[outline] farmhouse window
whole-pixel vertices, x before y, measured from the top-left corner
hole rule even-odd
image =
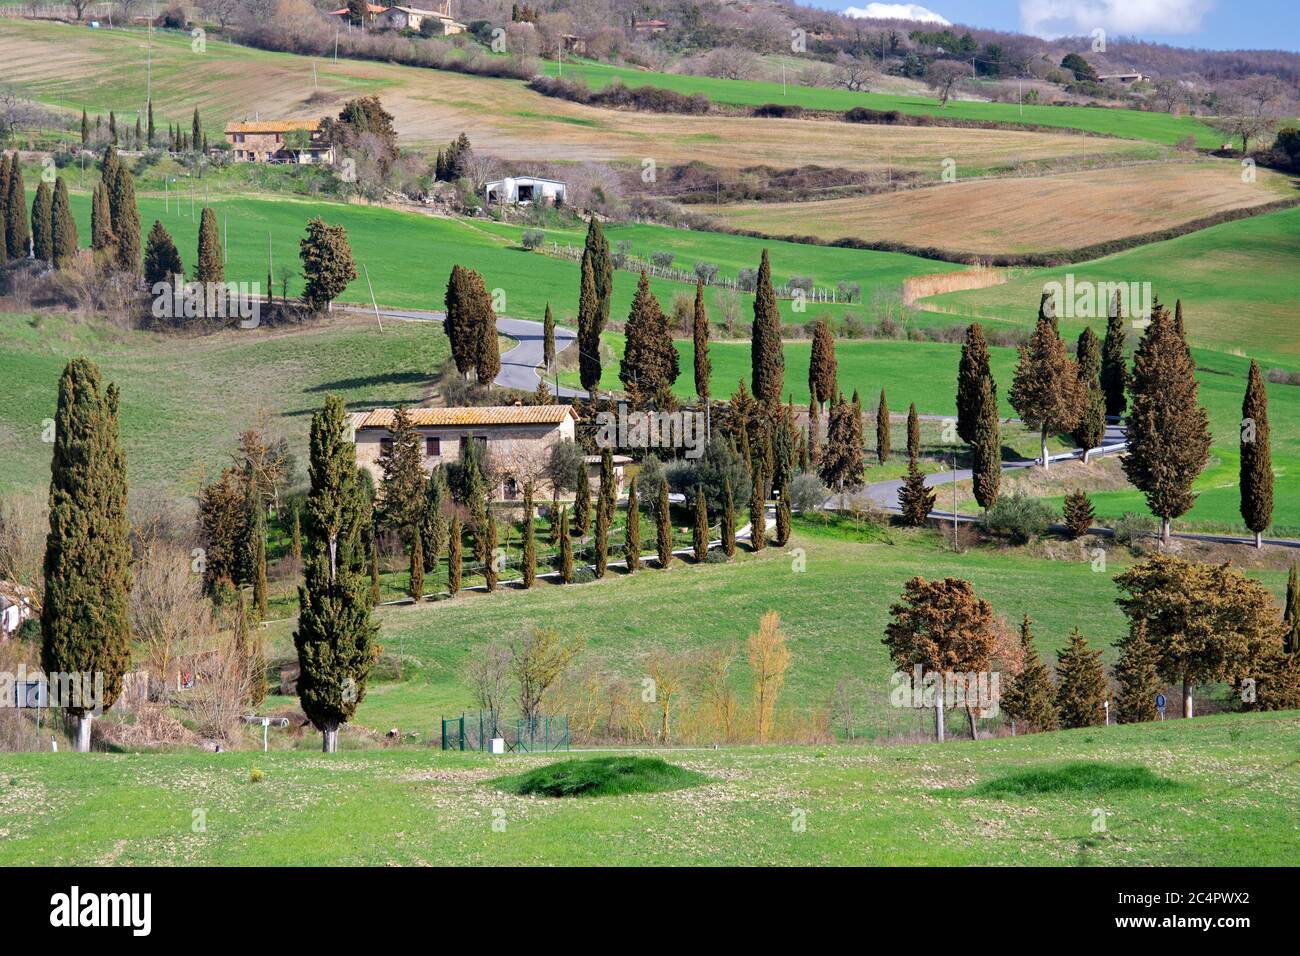
[[[380,448],[381,454],[389,455],[392,453],[393,445],[392,437],[380,439]]]
[[[426,457],[439,457],[441,454],[441,441],[439,437],[426,437]]]

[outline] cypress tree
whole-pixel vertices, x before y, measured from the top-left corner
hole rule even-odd
[[[499,575],[496,562],[497,534],[496,522],[489,508],[483,526],[483,543],[481,549],[483,553],[483,561],[486,590],[490,593],[496,590]]]
[[[1120,644],[1120,654],[1115,667],[1115,676],[1120,688],[1116,705],[1116,723],[1135,723],[1157,720],[1156,697],[1164,687],[1158,676],[1158,654],[1155,645],[1147,639],[1145,622],[1138,621],[1127,638]]]
[[[1252,359],[1249,369],[1247,388],[1243,399],[1240,435],[1240,469],[1239,473],[1240,509],[1245,524],[1254,533],[1256,549],[1262,547],[1262,534],[1271,524],[1273,504],[1273,471],[1271,461],[1271,436],[1268,415],[1268,397],[1258,363]]]
[[[467,275],[478,344],[475,356],[475,370],[478,383],[491,386],[501,368],[497,331],[497,319],[492,304],[492,298],[486,287],[481,275],[476,270],[470,270]]]
[[[1011,405],[1019,412],[1026,424],[1039,429],[1042,466],[1046,470],[1050,464],[1047,445],[1048,437],[1052,432],[1073,429],[1078,422],[1085,397],[1084,387],[1080,379],[1077,364],[1066,355],[1054,318],[1040,314],[1035,330],[1027,346],[1022,346],[1009,397]]]
[[[198,107],[195,107],[192,117],[191,138],[191,142],[196,149],[202,140],[202,129]]]
[[[90,137],[88,117],[86,110],[83,107],[80,129],[80,141],[83,146],[87,145]]]
[[[1115,314],[1108,317],[1107,328],[1102,347],[1100,379],[1105,396],[1105,411],[1108,416],[1122,416],[1127,406],[1126,390],[1128,385],[1129,374],[1125,350],[1126,335],[1123,316],[1117,298],[1113,310]]]
[[[265,621],[268,616],[268,593],[266,547],[266,529],[265,514],[259,503],[255,499],[252,504],[254,515],[250,528],[252,533],[253,605],[259,621]]]
[[[463,568],[463,551],[462,530],[459,515],[453,515],[449,530],[449,553],[448,580],[449,594],[454,597],[460,591]]]
[[[700,402],[707,407],[710,399],[712,366],[709,351],[709,329],[704,300],[704,286],[702,280],[697,280],[696,290],[694,302],[692,331],[694,360],[694,380],[695,390]]]
[[[781,337],[781,319],[771,279],[771,271],[767,250],[763,249],[757,279],[751,340],[752,392],[756,399],[769,405],[779,403],[783,388],[784,362]]]
[[[107,186],[102,181],[94,187],[92,198],[91,217],[91,249],[97,252],[109,248],[113,242],[111,215]]]
[[[921,437],[919,416],[914,401],[909,406],[907,422],[907,445],[909,458],[919,459]]]
[[[983,400],[981,396],[981,382],[987,379],[992,383],[989,362],[989,351],[980,323],[974,323],[967,327],[965,341],[962,347],[958,373],[956,398],[957,410],[957,431],[962,440],[970,444],[974,443]]]
[[[990,375],[979,379],[979,391],[972,445],[972,471],[974,496],[984,510],[994,507],[1000,494],[1001,455],[1000,429],[993,381]]]
[[[640,568],[640,545],[639,511],[637,499],[636,479],[634,476],[629,485],[626,523],[625,528],[625,556],[628,572],[632,573]]]
[[[1101,355],[1101,344],[1090,328],[1086,326],[1078,340],[1076,352],[1079,374],[1084,396],[1084,402],[1080,417],[1073,434],[1077,444],[1084,449],[1084,461],[1089,460],[1091,450],[1100,446],[1105,436],[1106,421],[1105,416],[1105,394],[1100,381]]]
[[[724,552],[728,558],[734,557],[736,549],[736,515],[730,480],[724,477],[723,500],[723,508],[721,518],[721,541]]]
[[[598,579],[603,577],[607,568],[608,556],[608,542],[611,517],[610,510],[605,506],[603,492],[601,498],[597,503],[594,538],[594,574]]]
[[[303,584],[299,588],[300,613],[294,639],[300,666],[298,690],[303,712],[323,734],[323,751],[336,751],[338,726],[351,718],[364,695],[377,627],[370,619],[371,605],[365,590],[363,532],[371,518],[359,477],[354,444],[348,439],[344,406],[339,396],[328,396],[323,410],[314,414],[311,425],[306,535],[307,551]]]
[[[620,364],[619,378],[628,392],[634,405],[643,406],[652,401],[663,404],[679,374],[679,358],[673,343],[668,320],[649,286],[647,274],[642,271],[625,328],[625,349]]]
[[[380,605],[380,573],[378,547],[377,539],[372,539],[370,547],[370,602],[372,607]]]
[[[574,560],[572,539],[569,533],[567,509],[561,508],[559,523],[560,531],[560,570],[561,578],[564,583],[572,583],[574,576]]]
[[[885,391],[882,387],[877,410],[876,433],[876,453],[878,464],[883,465],[889,460],[891,443],[889,410]]]
[[[601,314],[602,302],[597,292],[595,275],[589,255],[585,254],[581,265],[577,344],[579,351],[579,372],[581,386],[594,398],[594,390],[599,386],[601,377],[600,336],[603,329]]]
[[[15,152],[11,161],[7,197],[7,210],[5,219],[7,255],[9,259],[27,259],[29,255],[30,233],[26,208],[25,190],[21,165]]]
[[[668,569],[672,559],[672,532],[669,495],[667,480],[663,479],[660,484],[658,506],[656,510],[657,528],[657,546],[660,569]]]
[[[295,560],[300,561],[302,557],[301,524],[299,508],[296,505],[292,510],[291,539],[291,555]]]
[[[910,455],[907,474],[898,493],[903,524],[915,527],[922,526],[933,509],[937,495],[935,491],[925,485],[924,475],[919,471],[916,457]]]
[[[459,374],[467,378],[475,363],[480,333],[476,326],[468,279],[468,270],[458,264],[453,266],[449,277],[444,299],[445,309],[444,330],[448,338],[451,354]]]
[[[178,251],[171,237],[160,221],[155,220],[147,239],[143,262],[145,283],[151,287],[157,283],[170,283],[174,276],[184,275],[183,265]]]
[[[751,528],[751,550],[756,552],[763,549],[766,545],[766,501],[764,495],[764,476],[760,465],[753,478],[749,513]]]
[[[424,596],[424,554],[422,531],[417,527],[414,532],[411,542],[409,560],[409,593],[414,603],[420,603]]]
[[[1063,505],[1063,512],[1064,522],[1071,535],[1076,538],[1081,537],[1089,532],[1095,519],[1094,509],[1087,495],[1081,490],[1076,489],[1066,495]]]
[[[613,266],[609,248],[600,220],[594,214],[589,222],[589,227],[585,242],[583,259],[590,264],[594,280],[594,289],[599,305],[599,317],[596,332],[597,338],[609,321],[613,278]]]
[[[154,112],[151,97],[147,103],[147,146],[152,147],[154,143],[156,135],[156,129],[154,117]],[[85,119],[85,114],[83,110],[83,143],[84,141]]]
[[[0,265],[8,260],[7,245],[8,196],[11,173],[10,159],[8,154],[0,150]]]
[[[855,388],[849,408],[848,430],[849,474],[852,484],[856,485],[860,484],[865,467],[865,444],[861,400],[858,392]],[[767,474],[770,480],[774,476],[769,469]]]
[[[1108,696],[1108,686],[1100,651],[1090,649],[1088,643],[1076,626],[1066,647],[1059,656],[1056,670],[1058,679],[1056,702],[1061,724],[1066,729],[1099,725],[1105,722],[1105,702]]]
[[[598,494],[598,508],[604,508],[607,512],[607,518],[612,522],[616,504],[616,482],[612,452],[609,448],[603,448],[601,456],[601,465],[600,486]]]
[[[115,147],[118,143],[118,138],[114,111],[110,110],[109,119],[109,133],[111,144]]]
[[[1020,638],[1023,659],[1021,671],[1012,678],[1000,701],[1000,707],[1011,720],[1014,735],[1017,722],[1027,723],[1040,732],[1055,730],[1059,724],[1055,700],[1056,696],[1050,671],[1042,662],[1034,645],[1030,617],[1026,614],[1021,625]]]
[[[1161,539],[1168,544],[1171,520],[1184,514],[1197,499],[1191,487],[1208,459],[1210,440],[1207,412],[1198,402],[1194,360],[1167,309],[1157,303],[1153,308],[1151,321],[1136,352],[1130,390],[1130,411],[1127,430],[1128,450],[1120,461],[1127,479],[1145,494],[1149,508],[1161,521]]]
[[[52,211],[52,195],[48,186],[43,179],[39,184],[31,208],[31,234],[33,254],[35,259],[42,262],[53,262]]]
[[[131,172],[124,167],[119,167],[109,190],[109,203],[115,246],[115,265],[122,271],[134,276],[141,272],[141,244],[139,212],[136,202],[134,182]]]
[[[114,146],[111,144],[106,146],[101,161],[101,181],[111,193],[121,168],[121,163]]]
[[[133,144],[136,148],[140,148],[143,138],[143,134],[141,125],[141,121],[138,115],[135,121]]]
[[[66,183],[62,177],[57,177],[52,204],[53,257],[56,267],[63,268],[76,256],[78,248],[78,237],[75,221],[71,213]]]
[[[820,416],[818,403],[814,400],[810,400],[808,413],[809,417],[807,428],[807,456],[809,466],[816,469],[821,460],[820,435]]]
[[[778,503],[776,519],[776,545],[783,548],[788,542],[791,534],[792,516],[788,484],[782,484],[780,491],[780,498]]]
[[[1289,654],[1300,653],[1300,569],[1294,560],[1290,567],[1285,600],[1283,621],[1284,625],[1283,643],[1285,652]]]
[[[218,224],[214,210],[205,206],[201,211],[199,228],[197,257],[195,265],[195,280],[202,283],[224,283],[224,268]]]
[[[547,371],[554,371],[556,354],[555,343],[555,323],[549,302],[546,303],[543,326],[543,338],[544,366]]]
[[[833,334],[825,317],[818,319],[815,326],[810,353],[809,376],[809,390],[811,398],[822,407],[834,397],[837,377],[837,362]]]
[[[693,550],[696,563],[703,563],[707,556],[709,541],[707,508],[702,484],[696,487],[695,518],[693,533]]]
[[[98,367],[84,359],[74,359],[64,369],[59,386],[49,497],[49,527],[44,558],[45,595],[41,610],[42,665],[47,673],[103,675],[101,704],[106,711],[117,700],[130,659],[128,600],[131,583],[126,464],[119,437],[119,392],[114,384],[103,388]],[[78,720],[78,751],[89,750],[93,704],[83,699],[64,709]]]
[[[536,550],[534,520],[533,482],[525,483],[523,507],[524,513],[522,532],[522,586],[526,589],[533,587],[536,575]]]
[[[585,535],[589,532],[591,525],[591,493],[590,480],[585,461],[578,469],[574,508],[574,524],[579,535]]]

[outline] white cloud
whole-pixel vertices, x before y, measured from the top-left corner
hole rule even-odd
[[[1110,34],[1185,34],[1200,31],[1203,18],[1213,6],[1213,0],[1020,0],[1019,7],[1023,32],[1046,38],[1052,38],[1064,35],[1091,35],[1092,31],[1099,28]]]
[[[899,19],[943,25],[951,25],[949,21],[942,16],[918,4],[908,3],[891,3],[871,2],[862,7],[849,7],[842,12],[845,16],[864,19]]]

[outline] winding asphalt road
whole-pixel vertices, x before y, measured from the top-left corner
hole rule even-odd
[[[501,356],[501,369],[494,381],[496,386],[531,392],[536,390],[539,382],[537,368],[543,364],[544,346],[544,329],[542,323],[536,321],[497,316],[497,332],[518,341],[518,345]],[[445,311],[394,310],[379,309],[378,316],[382,319],[422,322],[445,322]],[[576,343],[576,332],[557,325],[555,329],[555,346],[557,355]],[[565,397],[582,396],[586,393],[567,386],[560,386],[559,395]],[[375,315],[375,309],[352,308],[350,312],[363,315]]]
[[[847,495],[847,501],[868,502],[875,507],[890,513],[901,513],[897,495],[903,483],[901,479],[873,483],[856,492]],[[1122,453],[1127,446],[1124,427],[1117,423],[1108,423],[1103,445],[1091,451],[1091,458]],[[1180,539],[1214,543],[1254,545],[1253,537],[1206,533],[1180,532],[1174,531],[1171,536]],[[939,488],[957,481],[970,480],[973,473],[968,469],[948,470],[926,475],[924,482],[927,487]],[[1003,462],[1002,469],[1004,473],[1037,465],[1040,459],[1021,459]],[[1264,538],[1263,543],[1279,547],[1300,549],[1300,539]],[[1049,463],[1082,458],[1084,449],[1076,448],[1069,451],[1049,456]],[[937,507],[929,514],[932,519],[953,521],[953,511]],[[980,515],[957,513],[956,520],[960,523],[974,523],[982,520]],[[1094,526],[1089,533],[1101,536],[1113,536],[1113,529]],[[827,499],[826,507],[842,506],[843,496],[836,494]],[[919,416],[924,419],[942,418],[942,416]],[[935,505],[940,505],[943,497],[940,493]],[[1064,525],[1054,525],[1054,529],[1062,529]],[[1007,419],[1003,424],[1019,420]]]

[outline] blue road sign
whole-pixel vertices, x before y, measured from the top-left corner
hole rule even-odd
[[[1166,700],[1164,694],[1158,694],[1156,700],[1156,706],[1158,710],[1162,712],[1165,708],[1166,704]]]

